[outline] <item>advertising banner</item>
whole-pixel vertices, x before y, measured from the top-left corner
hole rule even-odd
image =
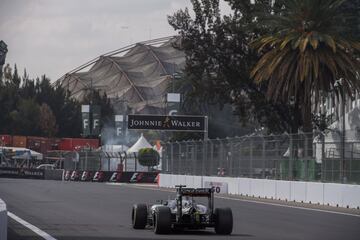
[[[36,169],[18,168],[0,167],[0,177],[9,178],[20,178],[39,179],[44,179],[44,170],[42,169]]]
[[[115,122],[116,136],[119,137],[126,135],[124,133],[124,119],[123,115],[115,115]]]
[[[226,194],[228,194],[228,183],[224,182],[213,182],[205,181],[204,183],[204,187],[207,188],[213,188],[215,193]]]
[[[155,130],[180,131],[205,132],[205,116],[183,116],[175,115],[171,116],[165,115],[128,115],[128,129],[132,129]]]
[[[67,180],[76,181],[83,181],[104,182],[110,182],[133,183],[156,183],[158,172],[131,172],[109,171],[66,171],[65,175],[64,180],[69,181]]]
[[[82,113],[82,122],[83,136],[89,136],[91,134],[90,129],[90,105],[82,105],[81,109]]]
[[[101,107],[98,105],[91,105],[92,123],[92,128],[91,135],[96,136],[100,134],[100,127],[101,111]]]

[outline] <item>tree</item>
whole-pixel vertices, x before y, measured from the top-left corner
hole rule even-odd
[[[92,89],[84,97],[81,103],[84,104],[88,104],[99,105],[101,109],[101,121],[103,125],[108,124],[112,126],[114,125],[114,111],[109,99],[104,91],[104,93],[101,93],[100,91]]]
[[[53,136],[57,133],[58,137],[79,137],[81,132],[81,123],[80,104],[75,100],[70,98],[70,94],[65,91],[60,85],[54,84],[44,75],[40,78],[32,79],[31,80],[25,69],[24,74],[20,79],[16,65],[13,70],[9,65],[5,65],[4,78],[0,83],[0,104],[1,108],[0,121],[0,132],[5,133],[27,135],[49,135]],[[40,117],[44,117],[41,121],[48,123],[41,125],[42,130],[38,123]],[[40,105],[44,104],[48,107],[42,107],[42,114],[40,114]],[[26,110],[27,107],[32,110]]]
[[[19,87],[18,83],[20,82],[17,72],[16,64],[14,68],[14,73],[12,73],[12,69],[8,63],[4,70],[4,78],[2,82],[0,82],[0,104],[1,108],[0,121],[0,132],[8,133],[12,131],[12,121],[10,116],[10,112],[16,109],[19,99]]]
[[[16,109],[9,113],[10,116],[12,129],[12,134],[19,134],[24,135],[35,136],[40,134],[39,122],[39,118],[40,112],[39,106],[34,99],[21,99],[18,104]]]
[[[18,88],[19,88],[21,81],[21,79],[18,73],[17,67],[15,63],[14,67],[14,71],[12,77],[12,81],[14,85]]]
[[[250,71],[258,60],[258,55],[250,47],[250,42],[266,33],[267,29],[260,25],[253,24],[259,13],[271,11],[271,5],[266,1],[255,1],[255,5],[248,1],[228,1],[234,11],[233,15],[221,17],[218,0],[192,0],[195,17],[191,17],[188,9],[180,10],[173,15],[168,17],[169,24],[181,35],[181,43],[175,46],[184,51],[186,56],[186,62],[184,78],[184,82],[192,86],[186,91],[185,104],[200,105],[204,102],[212,104],[217,104],[221,107],[228,103],[233,105],[237,115],[244,124],[254,123],[263,126],[268,126],[272,132],[282,132],[287,129],[292,121],[290,113],[293,108],[286,102],[269,102],[265,97],[266,85],[259,86],[254,83],[250,76]]]
[[[275,102],[282,101],[293,101],[296,108],[301,109],[301,118],[304,125],[303,132],[311,132],[312,128],[311,119],[311,104],[318,104],[322,94],[335,90],[334,85],[339,78],[344,80],[342,86],[346,93],[350,95],[360,88],[360,83],[358,76],[360,69],[360,63],[356,56],[360,50],[360,42],[352,36],[353,29],[348,28],[354,25],[347,23],[357,16],[352,16],[342,11],[341,7],[344,1],[336,0],[289,0],[284,2],[279,14],[265,14],[258,21],[271,29],[272,34],[260,37],[253,45],[261,57],[250,74],[260,86],[265,83],[267,87],[267,95],[268,99]],[[297,130],[296,126],[293,131]]]
[[[40,128],[43,136],[50,137],[54,137],[56,134],[58,130],[58,127],[56,123],[56,119],[52,111],[49,106],[45,103],[44,103],[40,106],[39,113],[40,111],[39,122]]]
[[[155,150],[151,148],[143,148],[139,150],[138,157],[139,163],[144,166],[146,166],[149,168],[155,166],[157,166],[159,163],[160,158],[159,153]]]

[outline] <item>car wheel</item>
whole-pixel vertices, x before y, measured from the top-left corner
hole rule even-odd
[[[216,209],[215,210],[215,232],[218,234],[226,235],[230,235],[232,231],[233,227],[233,221],[232,210],[229,208],[218,208]]]
[[[135,204],[132,209],[132,225],[134,229],[144,229],[147,223],[147,208],[146,204]]]
[[[171,228],[172,219],[171,218],[171,212],[170,208],[163,206],[161,206],[156,209],[156,210],[154,218],[154,232],[157,234],[165,234],[170,232]]]

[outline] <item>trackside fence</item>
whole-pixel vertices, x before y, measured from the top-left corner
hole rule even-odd
[[[335,132],[321,133],[270,135],[264,136],[256,135],[222,139],[209,139],[205,141],[186,141],[165,143],[162,160],[162,169],[164,173],[183,175],[206,176],[239,177],[265,179],[333,182],[350,183],[360,183],[360,139],[352,131],[346,133],[347,138],[342,138],[342,133]]]

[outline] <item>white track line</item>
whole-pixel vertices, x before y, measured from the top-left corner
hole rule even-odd
[[[14,220],[18,222],[24,226],[37,234],[46,240],[57,240],[57,239],[33,225],[22,219],[14,214],[10,212],[8,212],[7,215]]]
[[[302,207],[298,206],[285,205],[276,203],[264,202],[260,201],[250,200],[235,198],[219,196],[215,196],[215,198],[230,200],[245,202],[261,204],[266,205],[282,207],[298,209],[304,210],[321,212],[349,216],[356,217],[360,217],[360,215],[348,213],[334,211],[328,210],[319,209]],[[154,190],[168,192],[176,192],[173,190],[159,189],[136,186],[125,185],[125,186],[129,186],[135,188],[145,189],[150,190]]]

